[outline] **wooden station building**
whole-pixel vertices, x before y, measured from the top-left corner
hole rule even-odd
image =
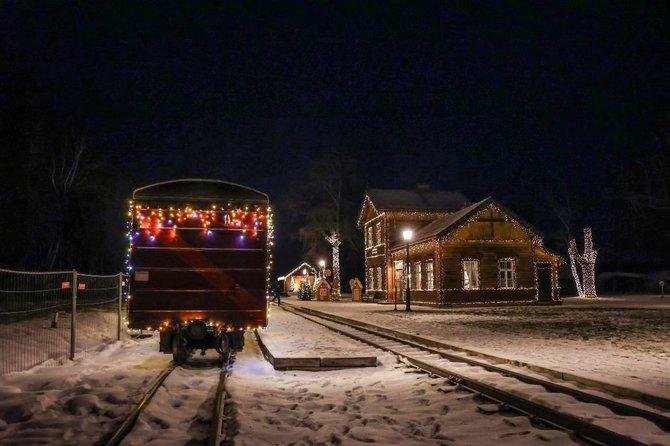
[[[433,191],[424,186],[413,190],[368,190],[364,199],[358,222],[364,231],[365,245],[366,293],[374,295],[374,299],[403,301],[405,292],[404,271],[409,249],[409,285],[412,302],[454,304],[470,303],[551,302],[559,300],[558,272],[562,257],[543,246],[541,233],[499,202],[490,197],[472,204],[461,193],[452,191]],[[409,242],[403,240],[402,231],[410,228],[414,232]]]

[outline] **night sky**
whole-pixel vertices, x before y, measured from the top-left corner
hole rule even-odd
[[[670,151],[661,134],[670,131],[670,6],[657,1],[529,2],[363,2],[205,2],[44,2],[0,1],[0,145],[7,156],[1,169],[4,207],[26,200],[22,213],[30,220],[38,203],[46,214],[53,200],[25,190],[27,182],[49,181],[49,175],[17,170],[19,165],[48,169],[66,153],[67,141],[86,140],[87,148],[82,164],[106,172],[81,179],[81,191],[104,176],[106,193],[79,194],[78,206],[93,216],[100,207],[113,222],[107,226],[107,258],[84,266],[102,270],[120,270],[114,249],[124,230],[125,202],[134,188],[158,181],[180,178],[215,178],[241,183],[267,192],[277,207],[278,273],[302,262],[297,232],[305,217],[291,206],[299,196],[317,192],[308,188],[311,163],[335,152],[348,159],[346,199],[351,203],[344,218],[354,221],[366,188],[410,188],[425,182],[435,189],[459,189],[476,202],[490,194],[545,232],[548,245],[565,254],[565,239],[591,224],[604,268],[669,268],[667,212],[634,208],[622,199],[637,162]],[[32,236],[15,234],[52,226],[47,217],[24,226],[15,221],[0,235],[7,246]],[[16,246],[5,249],[0,266],[40,267]],[[352,271],[361,274],[354,259],[345,266],[345,281]]]

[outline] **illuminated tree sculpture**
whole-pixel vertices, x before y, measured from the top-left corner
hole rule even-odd
[[[578,291],[581,297],[597,297],[595,283],[595,264],[597,255],[597,251],[593,249],[593,245],[591,228],[584,228],[584,254],[580,255],[577,250],[576,243],[574,239],[570,241],[569,252],[571,263],[573,266],[573,274],[577,275],[574,266],[574,260],[578,262],[582,270],[583,288],[581,288],[577,277],[575,277],[577,285]]]
[[[579,297],[583,297],[584,293],[581,284],[580,278],[578,274],[576,265],[575,258],[578,254],[575,239],[570,239],[569,244],[568,251],[569,255],[571,270],[573,277],[575,281],[577,292]]]
[[[333,258],[332,262],[333,268],[333,279],[332,290],[331,292],[334,298],[337,299],[341,296],[340,285],[340,277],[339,254],[339,248],[341,241],[339,233],[335,231],[331,231],[330,235],[325,236],[326,240],[331,244],[332,248],[332,252]]]

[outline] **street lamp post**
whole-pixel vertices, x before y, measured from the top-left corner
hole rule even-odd
[[[319,263],[320,271],[320,276],[323,280],[325,278],[324,274],[325,262],[324,260],[319,260],[318,265]]]
[[[410,241],[413,235],[413,231],[409,229],[402,231],[403,238],[406,242],[406,258],[405,273],[406,295],[406,311],[411,311],[410,294],[410,285],[409,281],[410,277],[410,268],[409,245]]]

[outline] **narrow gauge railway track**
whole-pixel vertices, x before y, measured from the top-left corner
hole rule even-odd
[[[149,404],[151,400],[161,386],[170,375],[179,365],[172,360],[156,377],[151,383],[146,391],[132,410],[108,440],[98,443],[107,446],[117,446],[123,441],[132,430],[140,415]],[[208,445],[211,446],[217,446],[224,445],[226,441],[226,429],[224,413],[224,404],[226,392],[225,387],[225,382],[228,371],[228,367],[235,353],[231,354],[221,367],[218,384],[216,389],[212,422]]]
[[[293,308],[288,309],[285,305],[284,309],[328,328],[365,343],[400,356],[413,365],[428,372],[447,378],[506,407],[540,420],[551,426],[571,432],[577,437],[593,444],[618,446],[660,444],[670,444],[670,417],[653,410],[630,405],[604,397],[588,393],[568,386],[458,355],[439,349],[346,322],[339,318],[330,318],[326,315],[310,313]],[[619,430],[628,423],[635,426],[640,417],[659,427],[659,435],[667,435],[667,441],[660,442],[637,439]],[[578,416],[567,412],[537,397],[538,392],[549,395],[548,400],[555,400],[559,395],[566,405],[580,402],[601,407],[589,406],[589,414],[582,413]],[[602,417],[602,407],[616,413],[616,428],[592,423]],[[528,393],[518,390],[520,386],[527,386]],[[542,386],[532,390],[528,386]],[[628,431],[636,431],[634,426]],[[580,409],[587,405],[581,404]]]

